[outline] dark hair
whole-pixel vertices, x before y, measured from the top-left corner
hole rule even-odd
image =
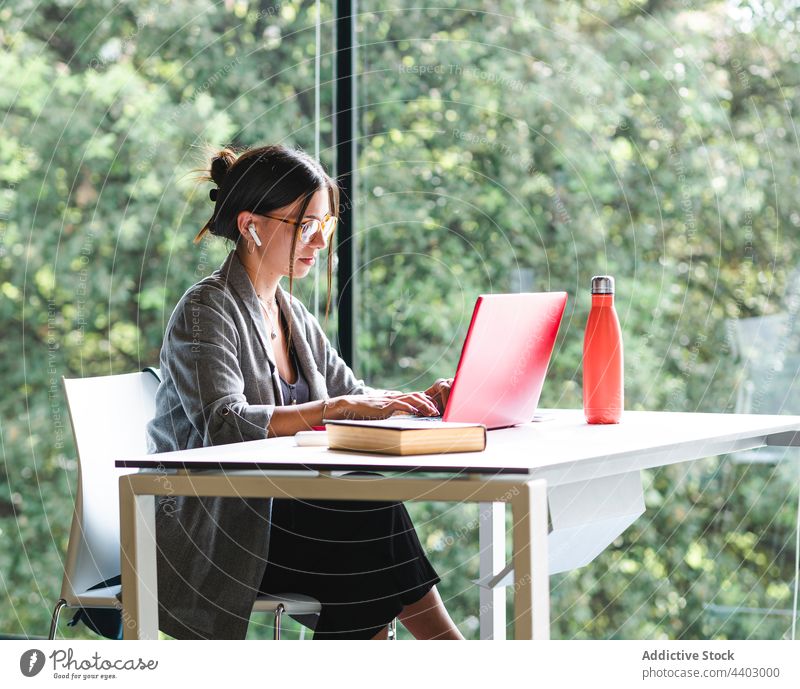
[[[209,194],[216,204],[211,217],[196,236],[193,242],[198,243],[206,231],[237,243],[241,237],[238,227],[238,214],[243,211],[265,214],[303,198],[296,224],[298,229],[313,195],[322,188],[329,191],[331,214],[339,217],[339,187],[325,171],[321,164],[303,151],[280,145],[271,145],[256,148],[235,149],[227,147],[212,155],[210,169],[202,171],[201,179],[215,182],[218,188]],[[325,316],[327,320],[331,299],[332,263],[333,254],[329,243],[327,272],[328,286]],[[289,290],[292,295],[294,257],[298,233],[296,232],[291,246],[290,261]]]

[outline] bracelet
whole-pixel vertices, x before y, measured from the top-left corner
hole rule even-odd
[[[323,403],[322,413],[321,418],[321,422],[322,420],[323,424],[326,417],[327,411],[327,406],[329,402],[330,401],[326,399]]]

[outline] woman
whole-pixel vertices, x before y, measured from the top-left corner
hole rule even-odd
[[[216,272],[186,290],[168,322],[160,358],[162,381],[156,397],[156,416],[147,428],[150,453],[290,435],[322,423],[322,418],[384,418],[394,413],[435,414],[443,410],[452,380],[438,380],[425,392],[378,391],[363,384],[330,345],[318,322],[292,294],[293,279],[306,277],[331,238],[338,213],[338,187],[311,156],[281,146],[267,146],[236,155],[227,148],[212,158],[209,178],[218,186],[210,192],[215,211],[194,242],[207,231],[235,242],[235,248]],[[397,616],[416,638],[462,638],[435,589],[439,579],[425,556],[404,506],[398,503],[162,496],[157,502],[159,628],[177,638],[244,638],[255,596],[261,592],[293,591],[313,596],[323,603],[314,638],[386,638],[388,623]],[[328,314],[332,266],[330,251],[328,258]],[[289,276],[289,295],[279,285],[283,276]]]

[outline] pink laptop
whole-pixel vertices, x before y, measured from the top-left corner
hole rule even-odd
[[[507,427],[533,421],[567,299],[566,292],[479,295],[476,303],[448,401],[442,417],[421,417],[434,421],[481,423],[489,429]]]

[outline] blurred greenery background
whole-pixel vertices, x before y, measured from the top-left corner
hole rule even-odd
[[[571,295],[541,403],[546,406],[581,406],[581,349],[591,275],[613,273],[626,350],[627,409],[727,411],[742,409],[741,389],[755,374],[731,339],[731,322],[795,312],[800,154],[793,117],[800,102],[800,13],[787,2],[552,2],[440,0],[435,8],[362,0],[359,7],[359,133],[357,374],[376,386],[423,390],[437,377],[453,374],[475,297],[482,292],[565,290]],[[0,635],[45,635],[59,593],[78,468],[59,378],[131,372],[156,363],[166,321],[183,290],[218,266],[230,248],[215,237],[193,246],[192,239],[211,213],[207,185],[197,185],[191,171],[207,164],[207,146],[281,143],[304,147],[335,171],[331,131],[333,26],[331,2],[317,3],[293,0],[94,0],[90,2],[15,0],[0,3],[0,385],[0,591]],[[648,512],[590,565],[552,578],[553,638],[789,638],[798,480],[797,455],[782,451],[780,456],[721,457],[643,473]],[[440,590],[465,635],[477,638],[477,517],[474,507],[416,503],[410,507],[422,541],[443,580]],[[781,364],[768,369],[768,381],[780,394],[750,396],[747,411],[800,413],[791,393],[795,374],[789,336],[758,345],[764,351],[780,350]],[[324,323],[325,279],[324,272],[295,285],[296,292]],[[268,619],[254,615],[248,637],[270,637]],[[61,628],[68,638],[92,638],[86,628]],[[335,313],[326,329],[335,342]]]

